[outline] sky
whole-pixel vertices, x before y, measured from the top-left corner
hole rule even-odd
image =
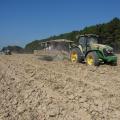
[[[120,18],[120,0],[0,0],[0,49],[4,46],[11,45],[18,45],[23,47],[28,43],[34,40],[38,40],[50,37],[50,36],[57,35],[64,33],[69,32],[76,30],[80,30],[87,26],[108,22],[109,21],[116,17]]]

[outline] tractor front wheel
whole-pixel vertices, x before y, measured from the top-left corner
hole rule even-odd
[[[93,52],[88,53],[86,57],[86,61],[87,65],[92,65],[99,66],[99,59],[97,54],[94,50]]]

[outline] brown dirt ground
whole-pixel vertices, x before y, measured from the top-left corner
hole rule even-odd
[[[0,55],[0,120],[120,120],[120,61],[118,61],[118,66],[101,65],[100,67],[88,66],[84,64],[74,64],[68,61],[44,61],[36,58],[38,57],[31,54],[27,55],[27,54],[20,55],[15,54],[10,56]]]

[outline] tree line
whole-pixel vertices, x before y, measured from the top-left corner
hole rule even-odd
[[[102,43],[103,44],[109,45],[109,46],[113,47],[116,52],[120,52],[120,19],[118,18],[113,18],[112,20],[107,23],[104,23],[91,26],[87,27],[86,27],[82,30],[78,31],[74,31],[67,33],[61,34],[57,36],[55,35],[45,39],[39,40],[35,40],[30,43],[29,43],[25,46],[24,50],[20,48],[13,47],[13,50],[28,52],[33,52],[33,50],[39,50],[43,49],[43,46],[39,43],[51,40],[60,39],[66,39],[74,41],[76,43],[79,41],[76,38],[76,36],[83,34],[95,34],[99,35],[100,39],[100,40]]]
[[[61,34],[57,36],[52,36],[46,39],[38,40],[32,41],[34,42],[29,43],[25,46],[25,50],[27,51],[31,51],[30,52],[36,49],[38,50],[43,49],[43,46],[40,45],[41,42],[46,41],[57,39],[66,39],[71,40],[75,42],[79,42],[78,41],[76,38],[77,35],[84,34],[95,34],[99,35],[100,39],[102,43],[102,44],[106,44],[112,47],[113,47],[116,52],[119,51],[120,51],[120,20],[119,18],[115,18],[110,21],[111,22],[99,24],[87,27],[86,26],[83,30],[77,31],[73,31],[69,33],[67,33]]]

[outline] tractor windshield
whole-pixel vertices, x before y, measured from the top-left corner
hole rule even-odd
[[[98,42],[97,38],[95,37],[89,37],[87,41],[88,44],[97,44]]]

